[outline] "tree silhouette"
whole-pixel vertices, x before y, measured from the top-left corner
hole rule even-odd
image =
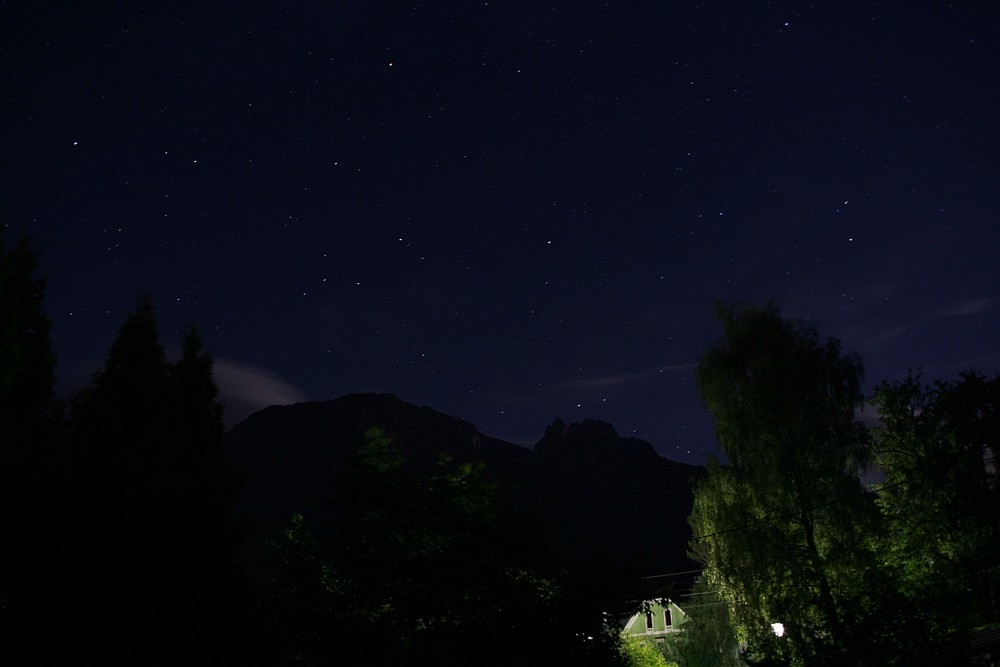
[[[0,228],[0,340],[0,429],[7,443],[28,441],[39,435],[38,429],[45,430],[52,414],[55,376],[55,357],[51,350],[50,333],[51,324],[43,309],[45,283],[35,276],[38,269],[38,257],[27,239],[21,239],[13,248],[7,249],[4,243],[4,230]]]
[[[119,329],[103,369],[95,375],[93,386],[79,393],[73,402],[72,421],[73,452],[78,499],[76,525],[81,546],[79,614],[85,614],[81,636],[94,652],[112,660],[172,663],[205,661],[228,652],[233,597],[239,588],[235,565],[236,534],[231,515],[237,487],[226,467],[222,450],[222,411],[211,375],[212,359],[204,353],[196,331],[186,337],[180,362],[169,364],[159,339],[152,301],[144,296]]]
[[[44,282],[36,276],[39,258],[25,238],[8,249],[4,242],[4,230],[0,226],[0,530],[3,536],[3,547],[0,551],[0,639],[6,657],[15,661],[34,652],[34,644],[43,641],[53,623],[60,619],[58,600],[64,586],[65,518],[61,510],[66,496],[67,467],[61,448],[59,411],[54,399],[55,359],[49,342],[50,321],[43,311]]]

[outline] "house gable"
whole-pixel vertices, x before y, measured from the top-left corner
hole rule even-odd
[[[623,631],[628,636],[644,639],[654,644],[662,643],[667,638],[677,634],[681,631],[681,627],[688,619],[687,615],[675,603],[667,598],[647,600],[640,611],[630,617],[624,626]]]

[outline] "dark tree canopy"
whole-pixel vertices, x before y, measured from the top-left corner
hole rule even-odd
[[[39,258],[27,239],[22,239],[10,249],[5,247],[4,231],[0,227],[0,430],[6,439],[30,437],[38,421],[48,418],[53,406],[55,374],[55,357],[51,350],[50,333],[51,323],[43,310],[44,282],[36,276]]]
[[[714,416],[719,443],[733,466],[755,474],[801,479],[815,470],[856,465],[864,456],[864,437],[854,411],[864,403],[860,385],[864,370],[857,355],[842,355],[838,339],[820,340],[815,330],[781,318],[775,308],[719,307],[718,315],[725,329],[725,339],[701,359],[697,371],[698,387],[707,409]]]
[[[81,624],[81,640],[97,654],[112,660],[154,660],[171,663],[221,657],[231,619],[238,582],[235,559],[238,542],[232,512],[238,486],[222,455],[222,410],[212,376],[212,363],[194,330],[186,337],[182,357],[175,365],[168,362],[159,338],[152,301],[144,296],[120,328],[102,370],[95,375],[93,386],[80,392],[74,401],[71,425],[76,492],[79,497],[75,524],[80,545],[78,603],[90,610]]]
[[[25,238],[9,248],[5,246],[4,229],[0,226],[0,531],[4,543],[0,551],[0,641],[6,658],[17,661],[21,647],[27,650],[39,631],[59,618],[51,602],[63,593],[62,576],[67,548],[64,508],[68,470],[61,446],[59,411],[54,400],[55,362],[49,339],[50,322],[43,309],[44,282],[36,276],[39,259]]]
[[[960,380],[924,386],[918,373],[897,382],[883,382],[872,397],[882,421],[873,434],[874,459],[887,478],[878,486],[879,504],[885,517],[885,531],[878,543],[884,566],[895,574],[899,587],[913,601],[933,595],[937,603],[924,609],[928,630],[947,635],[968,627],[1000,620],[1000,484],[996,465],[1000,439],[1000,375],[988,378],[972,371],[961,374]]]
[[[276,549],[284,568],[276,589],[279,619],[288,653],[305,664],[442,665],[482,664],[489,665],[538,664],[613,665],[624,659],[619,652],[617,630],[604,623],[602,585],[589,580],[582,584],[551,564],[533,528],[503,512],[498,487],[486,478],[481,465],[442,461],[437,471],[421,473],[409,469],[400,451],[377,430],[355,459],[338,500],[345,513],[342,529],[324,541],[313,536],[297,516]]]
[[[106,476],[129,486],[134,485],[132,476],[148,466],[156,466],[157,459],[170,450],[170,444],[176,435],[176,390],[163,347],[160,341],[152,301],[144,296],[121,327],[111,346],[105,365],[94,377],[93,386],[80,392],[74,399],[72,417],[76,453],[81,466],[93,468],[93,474]]]

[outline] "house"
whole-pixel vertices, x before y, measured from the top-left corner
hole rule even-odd
[[[668,598],[656,598],[644,601],[639,611],[628,618],[623,627],[623,633],[631,637],[643,639],[657,646],[664,643],[669,638],[680,633],[682,625],[688,620],[688,616],[678,605]]]

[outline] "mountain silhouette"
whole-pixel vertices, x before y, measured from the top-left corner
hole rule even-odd
[[[277,538],[297,511],[318,534],[337,529],[337,514],[334,502],[346,464],[363,443],[368,430],[378,426],[402,450],[410,466],[429,469],[442,454],[460,462],[482,462],[488,476],[504,486],[513,510],[536,516],[543,534],[557,555],[571,562],[596,558],[649,575],[689,571],[696,566],[686,557],[690,531],[686,521],[692,507],[692,481],[703,473],[701,468],[661,458],[647,441],[620,437],[610,424],[590,419],[570,424],[555,420],[532,450],[480,433],[473,424],[427,407],[417,407],[391,394],[354,393],[329,401],[267,407],[234,426],[226,435],[226,451],[232,465],[246,476],[238,512],[248,521],[248,537],[242,557],[250,575],[267,580],[275,571],[266,542]]]

